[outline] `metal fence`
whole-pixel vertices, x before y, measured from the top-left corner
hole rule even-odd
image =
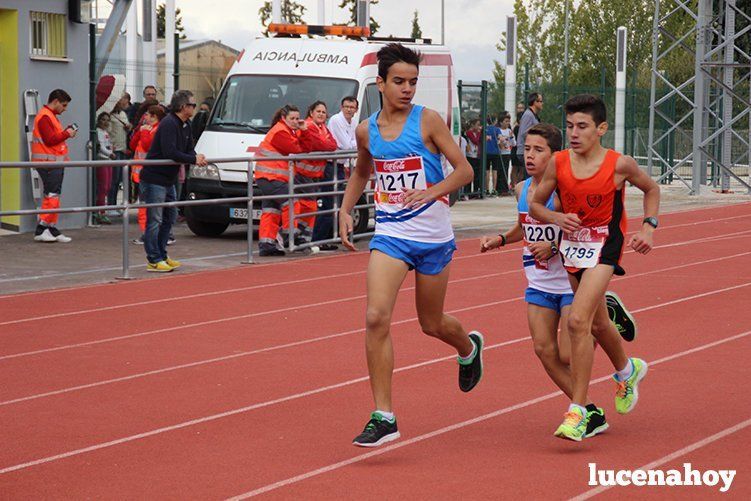
[[[293,222],[302,216],[294,213],[294,200],[302,198],[321,197],[333,197],[335,208],[306,213],[305,216],[328,214],[334,214],[333,238],[325,240],[296,245],[294,237],[288,239],[287,250],[291,252],[324,243],[341,242],[338,232],[338,197],[344,194],[344,190],[327,191],[322,193],[297,193],[296,189],[329,186],[339,187],[343,180],[324,181],[315,183],[295,184],[295,162],[301,160],[325,160],[329,161],[356,158],[356,152],[352,151],[334,153],[311,153],[285,156],[281,155],[259,157],[251,156],[227,158],[207,159],[208,163],[217,164],[235,162],[248,162],[247,195],[242,197],[190,200],[162,203],[130,203],[129,182],[131,165],[152,166],[181,165],[169,160],[116,160],[94,161],[42,162],[0,162],[0,169],[18,168],[23,169],[80,168],[95,168],[117,166],[122,166],[123,203],[115,205],[64,207],[56,209],[31,209],[7,211],[0,211],[0,217],[18,215],[34,215],[52,213],[74,213],[123,210],[122,235],[122,274],[118,279],[130,279],[129,268],[129,210],[134,209],[156,207],[179,207],[205,205],[215,205],[246,202],[247,206],[247,246],[245,263],[250,264],[254,263],[253,252],[253,202],[284,199],[289,201],[289,212],[290,228],[294,227]],[[257,160],[288,161],[289,167],[289,189],[287,194],[254,196],[253,165]],[[353,210],[374,208],[372,203],[356,205]],[[351,235],[353,239],[371,236],[372,232]],[[373,194],[373,189],[366,189],[365,194]]]

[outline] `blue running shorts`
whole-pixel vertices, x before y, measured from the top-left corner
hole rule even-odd
[[[376,234],[371,240],[369,246],[370,251],[377,250],[389,256],[402,261],[408,265],[410,270],[414,269],[418,273],[426,275],[438,275],[451,262],[456,246],[454,239],[441,243],[427,243]]]
[[[545,292],[529,287],[525,290],[525,301],[528,303],[554,310],[560,315],[562,308],[572,304],[574,297],[573,293],[558,294]]]

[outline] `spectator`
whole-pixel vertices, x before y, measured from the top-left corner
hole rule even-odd
[[[115,156],[118,160],[127,159],[130,155],[128,148],[128,135],[132,129],[132,126],[125,111],[131,106],[130,99],[130,95],[126,92],[116,104],[111,113],[108,131],[110,139]],[[116,205],[118,193],[122,180],[122,166],[113,166],[111,183],[108,190],[107,197],[107,205]]]
[[[259,146],[257,157],[303,153],[298,134],[298,130],[303,130],[307,128],[307,123],[301,119],[299,110],[296,106],[288,104],[277,110],[272,120],[272,126]],[[288,200],[275,199],[262,201],[262,213],[259,229],[259,256],[285,256],[284,251],[277,248],[277,236],[282,225],[282,239],[288,239],[290,235],[299,243],[294,231],[295,225],[290,228]],[[263,195],[274,195],[287,194],[289,190],[289,169],[288,162],[284,160],[258,160],[255,165],[254,176],[256,182]]]
[[[145,159],[152,143],[158,128],[159,123],[166,115],[162,107],[155,104],[150,107],[144,115],[145,121],[132,136],[130,143],[130,148],[134,153],[134,159]],[[147,216],[146,212],[146,208],[139,208],[137,220],[141,231],[141,236],[133,241],[133,243],[143,245],[143,234],[145,233]],[[139,192],[138,188],[140,184],[140,172],[143,166],[133,165],[131,173],[131,179],[137,193]]]
[[[481,162],[480,145],[482,137],[482,128],[480,118],[471,120],[469,129],[466,134],[468,141],[468,149],[467,158],[474,171],[474,176],[472,186],[472,192],[476,194],[482,194],[482,187],[481,183],[482,169]]]
[[[358,124],[354,119],[359,107],[358,100],[353,96],[348,96],[341,99],[341,110],[329,119],[328,128],[336,143],[338,150],[357,150],[355,131]],[[313,241],[319,241],[333,238],[333,214],[322,214],[317,217],[313,233]],[[350,163],[342,159],[327,163],[324,173],[323,181],[333,181],[335,171],[338,182],[343,182],[347,177],[345,166]],[[321,210],[331,210],[334,206],[334,198],[325,196],[321,198]],[[339,249],[335,243],[325,243],[318,246],[320,251],[333,251]],[[344,183],[333,186],[323,186],[320,191],[324,192],[331,191],[339,191],[344,188]],[[341,194],[337,198],[341,204]]]
[[[67,139],[76,137],[78,127],[74,124],[67,126],[64,130],[57,116],[65,112],[71,100],[71,96],[64,90],[56,89],[50,93],[47,104],[39,111],[34,121],[31,151],[31,160],[45,162],[69,161]],[[37,170],[43,185],[43,194],[42,209],[56,209],[60,207],[60,198],[65,168],[59,167],[54,168]],[[67,243],[72,239],[62,234],[56,226],[58,219],[58,213],[39,214],[39,221],[35,231],[34,241],[52,243],[56,242]]]
[[[140,195],[145,203],[167,203],[176,201],[175,186],[181,166],[185,164],[207,165],[205,157],[195,153],[193,139],[189,121],[195,111],[196,105],[192,92],[185,90],[178,90],[173,96],[171,102],[171,112],[161,121],[145,159],[169,159],[181,165],[157,166],[145,166],[140,172]],[[174,207],[153,207],[147,209],[146,229],[144,235],[144,248],[148,259],[147,272],[170,272],[179,267],[181,262],[169,258],[167,254],[167,241],[178,210]]]
[[[502,195],[511,195],[510,186],[511,181],[510,176],[510,165],[512,153],[515,149],[516,143],[514,134],[511,128],[511,117],[508,111],[504,111],[501,115],[499,138],[499,145],[501,156],[501,168],[500,177],[504,188],[501,192]]]
[[[110,124],[110,114],[106,112],[101,112],[97,118],[97,160],[110,160],[116,158],[108,131]],[[96,206],[102,206],[107,205],[107,197],[112,181],[112,166],[95,168],[96,188]],[[95,224],[112,224],[110,220],[105,213],[102,211],[92,213],[92,219]]]
[[[203,101],[200,106],[198,111],[192,120],[192,128],[195,141],[197,142],[200,137],[205,129],[208,122],[208,119],[211,109],[210,105],[208,101]]]
[[[501,153],[499,147],[499,141],[500,129],[496,122],[486,126],[485,133],[486,144],[487,174],[487,194],[490,196],[498,195],[497,184],[501,167]]]
[[[308,126],[301,131],[300,138],[301,146],[305,152],[317,152],[336,151],[337,143],[326,125],[328,116],[326,104],[322,101],[315,101],[308,109],[306,121]],[[304,187],[304,185],[322,181],[328,163],[333,165],[331,161],[321,160],[301,160],[296,163],[295,184],[299,186],[298,193],[308,193],[313,194],[318,192],[318,187]],[[317,218],[313,213],[318,209],[316,197],[297,199],[295,203],[295,214],[300,215],[298,226],[303,240],[309,243],[312,239],[313,229]]]
[[[529,95],[528,102],[528,108],[523,114],[520,120],[518,133],[516,136],[517,142],[516,152],[517,160],[523,167],[524,163],[524,144],[527,132],[530,128],[540,122],[539,115],[543,107],[543,96],[539,93],[534,92]],[[525,168],[523,179],[529,177]]]
[[[131,105],[127,111],[129,120],[131,124],[137,124],[138,122],[136,115],[146,101],[157,101],[157,90],[155,86],[151,85],[148,85],[144,87],[142,94],[144,101],[142,102],[135,102]]]

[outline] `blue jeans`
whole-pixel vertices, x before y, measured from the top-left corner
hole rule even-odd
[[[155,263],[167,259],[167,242],[173,225],[176,219],[177,207],[152,207],[147,209],[146,229],[143,236],[145,252],[150,263]],[[163,203],[176,201],[176,187],[140,182],[140,195],[143,203]]]
[[[344,166],[340,164],[336,164],[338,186],[330,185],[320,187],[319,198],[321,201],[321,210],[326,210],[333,209],[334,205],[334,196],[325,196],[325,192],[339,191],[345,187],[346,183]],[[329,239],[333,238],[333,213],[329,213],[316,216],[313,232],[312,240],[317,241]],[[324,176],[320,181],[334,181],[334,164],[328,162],[325,167]],[[340,208],[342,200],[342,195],[337,195],[338,205]]]

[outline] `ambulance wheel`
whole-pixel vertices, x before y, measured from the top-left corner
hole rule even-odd
[[[229,222],[223,223],[216,223],[198,220],[188,217],[187,220],[187,224],[190,230],[197,236],[210,237],[215,237],[221,235],[226,230],[229,225]]]

